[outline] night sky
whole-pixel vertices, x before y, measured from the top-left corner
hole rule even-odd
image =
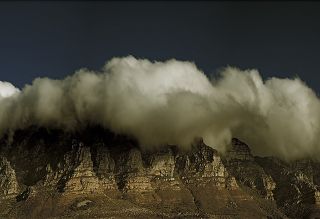
[[[219,68],[229,65],[243,68],[257,68],[265,79],[272,76],[281,77],[293,77],[297,75],[320,94],[320,76],[319,72],[320,56],[320,3],[314,2],[305,3],[301,2],[262,3],[246,2],[237,3],[233,2],[98,2],[38,2],[0,2],[0,81],[8,81],[21,88],[27,83],[31,83],[34,78],[41,77],[62,78],[82,67],[98,70],[112,57],[132,55],[138,58],[147,58],[153,60],[166,60],[172,58],[194,61],[201,70],[208,74],[215,73]]]

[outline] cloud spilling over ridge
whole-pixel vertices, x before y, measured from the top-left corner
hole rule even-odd
[[[219,78],[211,80],[192,63],[173,60],[169,60],[165,62],[151,62],[130,56],[125,58],[114,58],[108,62],[100,72],[95,72],[85,69],[81,69],[74,74],[62,80],[54,80],[47,78],[36,78],[31,85],[26,85],[21,92],[5,82],[0,82],[0,97],[0,134],[33,125],[66,129],[71,130],[91,124],[101,125],[117,133],[127,134],[136,137],[141,145],[146,149],[160,146],[166,144],[177,144],[183,147],[188,147],[195,137],[203,137],[205,142],[221,151],[225,150],[232,137],[238,137],[249,144],[256,155],[272,155],[287,159],[317,156],[320,151],[320,102],[315,93],[299,79],[283,79],[273,78],[263,81],[257,70],[241,70],[229,67],[224,69]]]

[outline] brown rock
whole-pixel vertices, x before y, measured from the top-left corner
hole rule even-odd
[[[225,163],[227,168],[230,172],[240,183],[253,189],[262,195],[264,198],[274,200],[273,194],[273,190],[275,189],[276,184],[271,176],[265,173],[264,169],[255,162],[254,158],[251,153],[249,146],[237,139],[233,137],[231,147],[225,155]]]
[[[11,166],[9,161],[4,157],[0,156],[0,198],[6,199],[7,198],[11,198],[17,195],[18,191],[18,183],[16,178],[16,174],[14,170]]]

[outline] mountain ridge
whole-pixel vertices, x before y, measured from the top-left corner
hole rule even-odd
[[[15,132],[13,136],[5,136],[0,142],[0,217],[9,218],[43,218],[92,217],[107,218],[111,217],[122,218],[170,218],[177,217],[192,218],[196,217],[209,218],[311,218],[317,216],[320,202],[320,193],[318,189],[320,180],[319,162],[304,160],[288,163],[275,158],[253,156],[248,145],[234,137],[228,151],[223,155],[205,144],[201,139],[197,139],[189,150],[182,150],[172,145],[165,146],[155,151],[140,150],[138,142],[128,136],[118,135],[99,127],[94,127],[72,133],[33,127],[29,129]]]

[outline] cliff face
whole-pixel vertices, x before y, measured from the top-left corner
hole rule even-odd
[[[4,157],[0,156],[0,197],[3,199],[11,198],[18,194],[18,183],[16,178],[16,174],[14,170],[11,166],[9,161]]]
[[[252,155],[248,146],[244,143],[239,140],[234,138],[232,141],[232,147],[227,152],[225,157],[226,161],[225,163],[231,174],[236,177],[237,180],[242,184],[256,191],[263,197],[267,199],[274,200],[273,191],[275,188],[276,184],[271,176],[265,172],[263,168],[255,162],[255,158]]]
[[[257,163],[273,178],[276,185],[273,193],[279,207],[282,211],[291,217],[296,218],[308,217],[313,218],[318,218],[320,214],[319,213],[319,183],[313,179],[317,176],[320,169],[316,168],[319,164],[313,161],[300,160],[290,164],[286,163],[275,158],[256,158]]]
[[[289,164],[270,158],[253,157],[248,146],[237,139],[233,139],[231,148],[225,155],[221,155],[198,138],[189,151],[181,151],[175,146],[167,146],[155,151],[141,151],[137,143],[128,137],[116,135],[99,128],[91,128],[78,133],[64,133],[58,130],[33,129],[16,132],[12,138],[3,138],[0,143],[0,217],[9,218],[91,217],[144,218],[182,217],[227,218],[286,218],[283,212],[292,217],[296,217],[317,215],[317,206],[319,202],[319,164],[311,161],[299,161]],[[298,207],[301,211],[288,211]]]
[[[319,193],[318,189],[319,185],[317,180],[320,172],[319,163],[311,160],[299,160],[291,163],[287,163],[276,158],[270,157],[264,157],[264,158],[252,156],[249,146],[237,139],[232,139],[232,146],[225,156],[225,163],[227,168],[236,178],[239,183],[254,190],[261,196],[267,199],[275,201],[279,209],[291,218],[301,218],[306,217],[308,218],[319,217]]]

